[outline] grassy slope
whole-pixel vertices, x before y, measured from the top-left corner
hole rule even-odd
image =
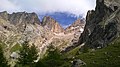
[[[98,49],[98,50],[86,53],[82,53],[78,55],[75,55],[76,51],[77,53],[78,48],[76,48],[67,53],[67,56],[71,56],[69,55],[74,54],[74,55],[78,60],[78,58],[85,62],[86,64],[87,65],[82,67],[120,67],[120,39],[117,40],[113,42],[115,43],[111,43],[110,46],[106,47],[102,49]]]
[[[11,49],[11,52],[14,52],[19,50],[23,47],[20,46],[20,44],[18,44],[14,45]]]

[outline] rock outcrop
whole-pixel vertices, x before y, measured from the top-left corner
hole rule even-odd
[[[73,33],[78,32],[82,33],[85,25],[85,21],[80,19],[80,18],[75,21],[75,22],[65,29],[65,34],[69,33]]]
[[[85,24],[85,23],[84,19],[81,20],[80,18],[78,19],[74,22],[72,23],[74,24],[72,24],[61,33],[54,34],[54,38],[53,39],[52,44],[56,44],[54,45],[60,48],[59,49],[63,50],[69,46],[75,46],[75,43],[77,43],[79,39],[80,35],[81,32],[82,34]]]
[[[72,37],[68,39],[72,39],[70,41],[70,45],[69,45],[61,52],[66,52],[78,46],[78,44],[77,44],[79,40],[79,38],[81,35],[82,32],[83,34],[85,24],[85,20],[83,19],[77,19],[76,21],[67,28],[65,30],[65,35],[71,35],[68,37]]]
[[[7,47],[5,48],[10,48],[6,50],[11,50],[13,46],[14,47],[17,43],[19,44],[23,43],[26,39],[27,40],[31,43],[30,44],[34,43],[40,50],[42,48],[40,48],[42,45],[46,40],[46,39],[50,39],[47,37],[50,36],[49,37],[53,35],[50,35],[51,34],[47,32],[49,31],[45,31],[43,27],[41,26],[40,21],[36,14],[34,13],[29,13],[21,12],[10,14],[9,15],[6,11],[4,12],[0,12],[0,40],[6,44],[7,44]]]
[[[33,12],[33,13],[19,12],[17,13],[9,14],[8,17],[8,21],[9,19],[10,23],[15,24],[15,25],[25,23],[29,24],[29,23],[33,24],[38,23],[36,24],[40,24],[39,18],[38,18],[37,14]]]
[[[59,33],[63,33],[64,31],[64,30],[60,24],[55,20],[52,18],[48,16],[45,16],[42,21],[42,26],[46,29],[52,31],[50,32]]]
[[[85,67],[86,63],[79,59],[75,59],[73,62],[72,67],[80,67],[84,65]]]
[[[68,27],[66,28],[64,33],[67,35],[68,34],[73,34],[72,44],[73,43],[77,43],[81,34],[82,33],[84,29],[85,23],[84,18],[82,21],[80,18],[78,19],[72,24]]]
[[[97,0],[96,5],[95,11],[93,10],[88,11],[86,19],[86,23],[84,31],[81,36],[78,44],[86,43],[85,44],[85,46],[87,46],[91,48],[100,48],[108,46],[106,45],[108,44],[118,37],[119,37],[120,33],[120,1],[118,0]]]

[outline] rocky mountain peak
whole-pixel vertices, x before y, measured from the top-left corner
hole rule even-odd
[[[83,33],[80,38],[79,43],[80,44],[85,43],[85,46],[92,48],[98,48],[98,47],[100,48],[108,46],[107,44],[111,43],[114,40],[118,37],[119,37],[120,32],[119,31],[120,23],[119,25],[120,19],[120,1],[118,0],[97,0],[95,11],[94,10],[90,11],[88,11],[86,19],[86,25]]]
[[[84,20],[81,20],[80,18],[76,20],[71,26],[75,27],[78,26],[83,26],[85,24]]]
[[[42,21],[42,26],[47,29],[55,33],[60,33],[64,32],[64,30],[60,24],[55,20],[49,16],[45,16]]]
[[[33,12],[33,13],[19,12],[10,14],[9,15],[8,19],[11,23],[17,25],[15,24],[27,23],[36,24],[34,23],[40,24],[40,21],[36,13]],[[17,19],[14,19],[15,18]]]
[[[5,20],[9,19],[8,18],[8,14],[7,11],[2,11],[4,12],[0,12],[0,17]]]
[[[7,11],[2,11],[4,12],[0,12],[0,16],[8,14]]]
[[[41,54],[43,53],[44,54],[47,48],[51,43],[56,47],[60,48],[60,50],[62,50],[66,48],[67,46],[72,45],[73,45],[73,43],[78,41],[78,37],[79,37],[81,32],[79,31],[82,30],[83,30],[84,23],[83,21],[79,19],[74,22],[68,29],[64,30],[60,24],[55,20],[51,17],[49,16],[45,16],[42,21],[41,24],[37,15],[38,14],[32,13],[20,12],[9,14],[6,12],[1,12],[0,15],[0,38],[3,42],[7,43],[11,47],[15,45],[15,43],[19,43],[20,44],[27,40],[28,40],[30,44],[34,43],[39,49]],[[65,35],[65,32],[69,32],[67,33]]]
[[[67,28],[66,27],[65,33],[80,32],[84,32],[83,31],[85,24],[85,22],[79,18],[80,19],[78,19],[72,24]]]

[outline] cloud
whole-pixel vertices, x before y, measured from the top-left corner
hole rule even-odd
[[[65,29],[71,25],[71,24],[66,25],[62,24],[61,26]]]
[[[0,0],[0,9],[1,11],[5,11],[12,12],[21,11],[21,9],[10,1],[8,0]]]
[[[95,8],[95,4],[96,0],[0,0],[0,11],[4,11],[5,10],[9,12],[15,12],[22,11],[33,12],[40,13],[55,12],[59,12],[57,11],[64,12],[69,12],[77,15],[77,16],[81,15],[85,16],[88,10],[94,9]]]

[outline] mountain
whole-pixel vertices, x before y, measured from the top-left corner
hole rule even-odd
[[[67,28],[66,29],[62,28],[62,27],[56,20],[49,16],[45,16],[42,20],[41,23],[36,13],[19,12],[10,14],[5,11],[4,12],[0,12],[0,43],[4,44],[0,46],[4,47],[3,48],[4,54],[6,58],[6,59],[10,60],[7,62],[13,66],[11,67],[15,67],[14,66],[16,62],[15,62],[19,56],[20,49],[22,48],[22,44],[27,41],[28,41],[28,46],[32,46],[30,45],[34,44],[37,50],[39,55],[38,59],[44,57],[46,52],[46,51],[50,45],[52,45],[57,48],[61,51],[66,50],[64,49],[70,46],[75,46],[79,39],[80,35],[83,31],[85,25],[85,21],[84,20],[79,18],[80,19],[75,20],[72,25],[71,25]]]
[[[119,67],[120,65],[120,1],[116,0],[97,0],[96,2],[96,6],[95,10],[92,10],[88,11],[86,18],[86,21],[83,19],[78,18],[68,27],[66,29],[62,28],[62,27],[56,20],[49,16],[45,16],[42,20],[41,23],[38,17],[35,13],[17,12],[18,13],[9,14],[5,11],[6,12],[0,12],[0,39],[3,43],[2,47],[4,48],[3,50],[5,54],[5,56],[9,61],[9,63],[15,63],[15,61],[11,59],[11,57],[10,56],[14,54],[19,52],[19,47],[21,47],[23,42],[27,40],[29,42],[29,46],[31,46],[31,44],[35,44],[39,52],[40,57],[43,57],[47,49],[47,47],[51,45],[51,44],[57,48],[59,48],[60,51],[63,51],[63,53],[61,52],[63,58],[59,61],[52,62],[52,63],[54,67],[54,63],[59,64],[59,62],[65,61],[62,66],[65,67],[79,67],[83,66],[88,67]],[[53,59],[49,59],[47,61],[43,60],[41,60],[47,62],[46,63],[50,62],[51,65],[51,60],[53,61]],[[51,51],[51,52],[55,50],[53,49],[49,50]],[[56,55],[54,52],[52,53]],[[53,58],[54,58],[53,54],[52,57]],[[42,62],[40,60],[40,62],[41,64]]]
[[[83,33],[80,38],[79,43],[80,44],[85,43],[85,46],[88,46],[90,48],[101,48],[109,46],[107,44],[111,43],[112,42],[117,38],[119,38],[120,34],[120,23],[119,25],[120,21],[120,1],[116,0],[97,0],[96,5],[95,11],[93,10],[88,11],[86,19],[86,25]]]
[[[118,0],[96,0],[96,6],[95,10],[89,10],[86,17],[86,24],[83,32],[79,38],[79,40],[76,46],[73,45],[73,46],[66,48],[65,56],[68,58],[69,58],[67,62],[73,61],[72,62],[72,67],[119,67],[120,65],[120,1]]]
[[[49,30],[55,33],[60,33],[64,32],[64,30],[58,22],[49,16],[45,16],[42,21],[42,25],[44,28]]]
[[[73,37],[72,42],[71,40],[72,44],[72,45],[76,45],[74,44],[77,43],[81,34],[82,33],[84,29],[85,23],[84,18],[83,20],[79,18],[80,19],[78,19],[74,22],[68,27],[66,28],[64,33],[67,35],[73,34],[71,35],[74,35],[70,37]]]
[[[63,28],[62,27],[56,20],[49,16],[45,16],[42,20],[41,23],[36,13],[19,12],[10,14],[5,11],[4,12],[0,12],[0,39],[3,43],[7,44],[7,47],[4,49],[10,50],[6,52],[9,59],[9,55],[13,52],[15,52],[19,50],[19,49],[13,51],[14,47],[18,45],[15,44],[22,44],[25,40],[29,41],[29,44],[35,44],[36,48],[37,47],[40,54],[44,54],[47,48],[47,46],[48,46],[52,43],[55,47],[59,47],[60,50],[62,50],[66,48],[68,46],[73,44],[73,40],[77,39],[76,36],[79,32],[79,28],[82,29],[80,28],[82,28],[81,23],[82,25],[82,20],[80,23],[80,19],[76,20],[76,22],[72,24],[73,25],[69,27],[77,26],[80,27],[75,31],[75,30],[72,32],[65,33],[69,28],[66,29],[66,30]],[[20,45],[19,46],[20,48]],[[8,48],[10,49],[7,49]]]
[[[91,49],[93,48],[94,49],[107,47],[109,43],[110,43],[115,40],[115,39],[119,37],[119,32],[120,34],[119,29],[120,31],[119,26],[120,26],[119,22],[120,22],[119,18],[120,14],[119,8],[120,4],[119,6],[120,1],[116,0],[115,1],[111,0],[112,1],[104,0],[97,0],[96,5],[95,11],[93,10],[89,10],[86,17],[86,24],[83,32],[79,38],[79,41],[75,47],[74,45],[65,49],[67,50],[65,51],[68,51],[82,44],[84,44],[84,46],[82,47],[87,48],[91,48]]]
[[[85,22],[86,21],[80,19],[80,18],[78,19],[74,22],[68,27],[65,29],[65,33],[80,32],[82,33],[84,28]]]
[[[67,12],[52,12],[54,13],[50,12],[52,13],[41,14],[40,13],[39,18],[42,20],[44,16],[49,16],[53,18],[58,22],[59,22],[60,25],[64,28],[66,28],[70,25],[76,20],[79,18],[83,18],[80,16],[79,17],[74,14]]]
[[[8,16],[8,20],[13,24],[18,24],[27,23],[36,24],[34,23],[40,24],[40,22],[36,13],[29,13],[23,12],[19,12],[17,13],[9,14]]]

